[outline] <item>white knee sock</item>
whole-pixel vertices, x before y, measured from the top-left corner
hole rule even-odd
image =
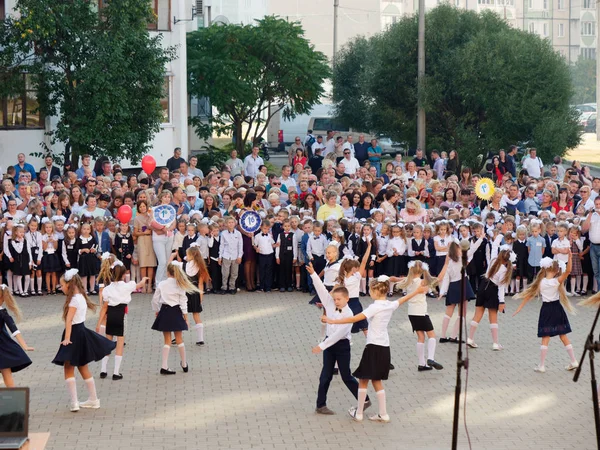
[[[449,325],[451,318],[451,317],[445,314],[443,318],[441,333],[441,337],[444,338],[448,337],[447,336],[447,329]]]
[[[88,378],[90,379],[84,380],[85,381],[89,396],[88,400],[94,401],[98,399],[95,386],[95,382],[93,377]]]
[[[416,347],[418,357],[419,365],[422,366],[426,365],[424,353],[424,343],[417,342]]]
[[[106,334],[106,326],[104,325],[100,325],[100,334],[103,336],[107,335]]]
[[[460,322],[460,315],[456,320],[453,328],[453,332],[452,337],[457,338],[458,338],[459,334]]]
[[[499,333],[498,324],[496,323],[492,323],[491,325],[490,323],[490,328],[493,341],[494,344],[498,344]]]
[[[589,280],[588,275],[583,275],[582,280],[581,290],[583,291],[587,291],[588,287]]]
[[[433,360],[435,360],[436,338],[429,338],[428,341],[428,354],[427,358]]]
[[[42,292],[42,277],[40,276],[41,277],[36,277],[37,283],[37,288],[38,292]],[[33,285],[32,288],[33,290]]]
[[[378,399],[379,413],[380,416],[383,417],[387,415],[386,402],[386,397],[385,392],[382,388],[382,390],[376,392],[377,398]]]
[[[570,280],[571,293],[574,293],[576,288],[576,277],[574,276],[572,276]]]
[[[178,348],[181,360],[182,366],[185,367],[187,366],[186,353],[185,348],[185,344],[183,343],[179,344],[178,343]]]
[[[28,293],[29,292],[30,282],[31,278],[30,275],[25,275],[24,280],[24,286],[23,291],[24,293]]]
[[[360,283],[360,292],[365,293],[366,293],[366,278],[362,277]]]
[[[7,271],[7,281],[9,288],[9,290],[12,292],[16,292],[14,291],[13,282],[13,275],[11,270]]]
[[[116,375],[119,375],[120,373],[120,368],[122,361],[123,356],[115,355],[115,361],[114,372],[112,372]]]
[[[16,281],[15,292],[20,294],[21,293],[23,292],[22,281],[23,276],[19,275],[15,277],[16,279]]]
[[[527,278],[523,278],[523,289],[522,289],[523,291],[527,289],[527,283],[528,285]]]
[[[162,368],[164,369],[168,369],[168,359],[169,355],[170,347],[169,345],[164,345],[162,351]]]
[[[541,345],[540,350],[540,366],[544,367],[543,366],[545,365],[545,361],[548,350],[548,347],[543,345]]]
[[[195,327],[197,335],[197,342],[203,342],[204,340],[204,325],[203,323],[199,323],[195,325]]]
[[[359,387],[358,392],[358,396],[357,400],[358,400],[357,412],[357,416],[362,416],[363,414],[364,409],[364,405],[367,395],[367,389],[360,389]]]
[[[473,340],[474,336],[475,333],[479,324],[479,323],[475,321],[471,321],[469,335],[469,339]]]
[[[72,377],[65,380],[66,386],[70,397],[71,403],[76,403],[78,402],[77,393],[76,378]]]
[[[107,373],[107,367],[109,359],[109,356],[105,356],[102,360],[101,365],[101,372],[103,373]]]
[[[573,364],[577,362],[572,345],[573,344],[568,344],[570,345],[565,346],[565,348],[570,358],[571,362]]]

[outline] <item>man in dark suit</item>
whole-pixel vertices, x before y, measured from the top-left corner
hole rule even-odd
[[[49,176],[48,175],[48,180],[52,180],[55,176],[61,176],[59,168],[53,165],[53,159],[51,155],[47,155],[45,158],[45,164],[44,166],[48,172]]]

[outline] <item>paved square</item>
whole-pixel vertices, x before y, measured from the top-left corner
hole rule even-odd
[[[148,295],[136,295],[130,306],[127,343],[122,367],[123,381],[111,381],[114,358],[110,361],[108,379],[99,380],[99,362],[92,365],[102,409],[70,413],[67,408],[68,399],[61,368],[50,364],[60,342],[62,296],[18,299],[26,319],[19,325],[29,345],[37,348],[31,355],[34,365],[16,375],[16,384],[31,386],[31,431],[51,431],[49,449],[232,449],[445,449],[450,448],[456,355],[455,344],[438,344],[436,358],[446,369],[418,374],[414,337],[403,305],[390,323],[392,361],[396,367],[385,384],[391,424],[353,423],[345,412],[355,401],[337,376],[333,381],[327,405],[338,414],[334,416],[318,416],[314,412],[321,357],[310,353],[317,341],[320,327],[318,310],[308,305],[308,296],[301,294],[269,294],[240,292],[235,296],[205,296],[205,348],[196,347],[193,332],[185,333],[190,373],[182,374],[176,348],[171,349],[170,366],[179,368],[176,376],[159,376],[162,335],[149,329],[154,318]],[[471,369],[469,375],[467,419],[473,449],[592,449],[595,442],[588,362],[579,383],[572,383],[572,373],[563,370],[569,359],[557,337],[551,341],[545,374],[534,373],[540,343],[536,336],[539,302],[530,302],[518,317],[511,317],[517,302],[509,298],[507,314],[500,314],[500,339],[506,350],[492,353],[487,317],[483,318],[475,339],[481,347],[470,351]],[[574,332],[570,335],[578,358],[595,312],[578,306],[578,314],[570,317]],[[439,333],[443,314],[443,304],[433,300],[429,301],[431,319]],[[352,369],[357,367],[365,340],[362,335],[353,336]],[[459,448],[468,448],[464,426],[461,421]],[[87,398],[84,384],[78,374],[78,390],[81,401]],[[94,328],[97,315],[88,315],[87,327]],[[361,299],[365,307],[371,300]]]

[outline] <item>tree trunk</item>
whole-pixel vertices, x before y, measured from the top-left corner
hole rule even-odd
[[[239,157],[243,159],[245,156],[245,140],[243,137],[242,126],[242,122],[243,121],[239,120],[235,122],[236,142],[235,148],[236,148]]]

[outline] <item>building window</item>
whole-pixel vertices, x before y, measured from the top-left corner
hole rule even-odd
[[[558,10],[564,10],[565,8],[565,4],[564,0],[558,0],[557,2],[557,6]]]
[[[581,36],[595,36],[595,22],[581,22]]]
[[[594,48],[582,48],[581,51],[581,56],[585,59],[596,59],[596,49]]]
[[[165,76],[164,81],[164,90],[163,96],[160,101],[161,105],[163,118],[162,119],[162,124],[171,124],[172,120],[171,107],[171,76]]]
[[[535,33],[535,23],[531,22],[529,24],[529,32],[531,33]]]
[[[490,5],[494,4],[494,0],[478,0],[478,4],[486,5]]]
[[[595,8],[595,1],[593,0],[583,0],[583,8],[586,9],[591,9]]]
[[[148,25],[148,30],[161,31],[171,31],[171,0],[150,0],[152,9],[156,20]]]
[[[548,8],[548,0],[543,0],[543,10],[547,10]]]
[[[19,93],[0,100],[0,129],[21,129],[25,128],[36,129],[44,128],[44,116],[39,110],[38,96],[33,84],[32,76],[28,74],[20,74],[22,87]]]
[[[548,25],[549,24],[545,23],[543,25],[543,36],[546,37],[548,36]]]
[[[558,24],[558,37],[564,37],[564,24],[560,23],[562,24]]]

